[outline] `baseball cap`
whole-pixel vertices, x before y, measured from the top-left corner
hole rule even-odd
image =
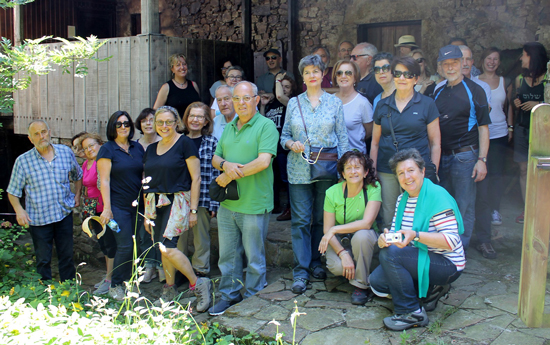
[[[439,50],[439,55],[437,61],[440,62],[449,59],[463,58],[463,55],[459,47],[454,45],[447,45]]]
[[[280,57],[281,57],[281,53],[279,52],[280,51],[274,48],[272,48],[263,53],[264,58],[266,57],[268,53],[273,53],[279,56]]]

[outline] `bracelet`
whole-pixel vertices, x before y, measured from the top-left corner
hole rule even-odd
[[[347,252],[347,250],[345,250],[344,248],[340,250],[337,254],[337,255],[339,258],[342,252]]]

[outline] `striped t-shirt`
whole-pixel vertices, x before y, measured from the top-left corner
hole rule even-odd
[[[436,214],[430,219],[428,233],[439,232],[443,234],[451,250],[436,248],[428,246],[428,250],[441,255],[448,259],[456,265],[458,271],[465,269],[465,258],[464,251],[460,236],[458,233],[458,226],[454,212],[450,209],[448,209]],[[413,226],[414,214],[418,198],[416,197],[409,197],[404,212],[400,230],[413,230]],[[395,232],[395,213],[402,197],[402,194],[398,198],[390,232]]]

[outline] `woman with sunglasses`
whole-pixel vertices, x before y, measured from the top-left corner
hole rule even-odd
[[[140,144],[132,140],[135,131],[134,124],[129,114],[124,111],[117,111],[110,118],[107,124],[107,141],[101,148],[97,156],[97,167],[100,178],[101,194],[104,206],[100,219],[103,224],[108,224],[113,218],[117,225],[111,226],[116,242],[116,253],[114,259],[111,286],[109,290],[109,295],[116,300],[122,300],[126,294],[123,283],[131,277],[133,252],[134,245],[132,236],[136,235],[136,216],[137,208],[132,205],[133,201],[138,197],[143,173],[143,161],[144,149]]]
[[[373,61],[374,66],[373,70],[376,80],[383,90],[383,92],[376,96],[373,103],[373,111],[375,110],[378,103],[381,99],[384,99],[391,95],[395,90],[395,85],[393,82],[393,76],[391,73],[391,64],[393,59],[393,55],[389,53],[385,52],[380,52],[374,56]]]
[[[326,190],[336,182],[336,176],[331,180],[311,182],[309,155],[312,147],[325,148],[336,148],[339,157],[349,150],[349,142],[343,114],[343,106],[341,100],[320,88],[326,66],[318,55],[310,55],[301,59],[298,67],[307,87],[307,91],[290,100],[287,107],[286,117],[281,136],[280,144],[289,151],[287,168],[292,219],[291,228],[295,267],[293,271],[294,280],[291,290],[298,294],[305,293],[310,274],[319,279],[326,279],[326,274],[321,263],[319,249],[319,244],[323,234],[323,204]]]
[[[408,56],[395,58],[392,62],[391,69],[396,90],[393,94],[379,102],[375,110],[372,142],[370,155],[375,164],[382,188],[382,205],[384,226],[389,228],[394,214],[396,201],[401,192],[399,182],[389,165],[389,159],[397,152],[409,148],[415,148],[420,152],[426,163],[426,177],[437,184],[437,170],[439,166],[441,149],[440,145],[441,137],[439,125],[439,113],[433,100],[415,91],[414,87],[420,73],[420,67],[417,61]]]
[[[188,72],[187,58],[182,54],[174,54],[169,57],[169,62],[172,75],[172,79],[162,85],[161,89],[159,91],[155,102],[153,108],[157,109],[161,106],[166,105],[174,107],[178,110],[179,114],[183,114],[189,104],[200,100],[200,92],[197,83],[193,81],[187,80]]]
[[[334,86],[338,86],[340,90],[334,94],[343,102],[344,117],[348,133],[350,149],[356,149],[366,155],[367,149],[365,140],[371,137],[372,133],[372,123],[373,109],[368,99],[357,92],[355,88],[360,78],[360,73],[359,68],[356,62],[344,60],[339,60],[334,66],[332,78]]]
[[[421,69],[420,74],[418,77],[418,80],[415,86],[415,91],[419,92],[419,93],[427,95],[426,91],[430,85],[434,84],[434,83],[438,78],[436,77],[432,78],[432,73],[427,61],[424,57],[424,52],[420,49],[415,49],[409,53],[409,56],[413,57],[418,63]]]

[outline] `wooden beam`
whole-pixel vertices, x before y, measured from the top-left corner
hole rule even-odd
[[[13,15],[14,21],[13,19],[14,27],[14,40],[13,45],[17,46],[21,45],[24,39],[24,29],[23,22],[24,24],[23,17],[23,11],[20,5],[16,5],[13,9]]]
[[[548,315],[544,314],[550,233],[550,215],[547,211],[550,207],[550,163],[550,104],[543,104],[535,107],[532,112],[529,145],[529,152],[525,206],[525,216],[518,307],[518,314],[527,327],[550,327],[550,320]]]
[[[243,34],[243,43],[249,46],[250,46],[251,42],[252,29],[251,26],[252,26],[251,21],[251,0],[242,0],[242,12]]]
[[[141,34],[160,34],[159,27],[160,29],[159,18],[159,0],[141,0]]]
[[[297,67],[299,60],[298,52],[299,46],[299,25],[298,19],[299,5],[298,0],[288,0],[288,36],[289,38],[288,43],[287,60],[287,64],[286,69],[290,71],[297,77],[297,83],[299,78],[300,79]]]

